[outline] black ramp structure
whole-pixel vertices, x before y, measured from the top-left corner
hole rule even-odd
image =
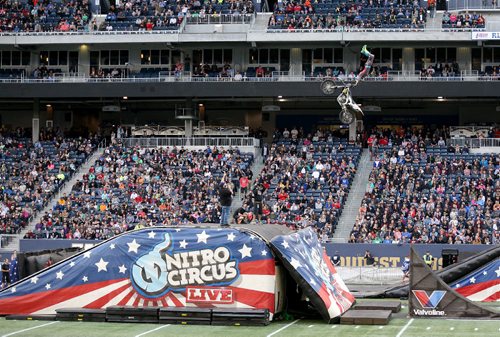
[[[410,281],[409,306],[409,315],[412,317],[427,317],[434,318],[438,317],[445,318],[462,318],[460,317],[491,319],[492,318],[500,318],[500,314],[482,307],[460,295],[450,287],[427,266],[412,245],[411,250]]]
[[[474,255],[472,257],[468,258],[461,262],[454,264],[434,273],[439,277],[447,284],[452,284],[467,275],[479,269],[490,262],[500,258],[500,244],[492,247],[491,248]],[[407,285],[392,287],[381,293],[371,296],[366,297],[372,297],[399,298],[408,296],[409,286]]]

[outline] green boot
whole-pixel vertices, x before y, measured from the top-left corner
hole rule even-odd
[[[367,45],[363,45],[362,49],[361,50],[361,54],[366,55],[364,56],[369,57],[370,53],[367,49]]]

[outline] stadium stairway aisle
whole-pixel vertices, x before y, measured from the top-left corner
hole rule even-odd
[[[253,185],[255,181],[260,174],[261,171],[264,166],[262,155],[261,154],[259,149],[256,153],[254,161],[251,167],[251,168],[253,175],[252,181],[250,182],[249,189],[253,188]],[[233,201],[231,207],[231,217],[230,222],[234,221],[233,215],[236,210],[242,206],[243,202],[242,198],[244,197],[238,191],[233,199]]]
[[[257,13],[256,19],[255,20],[252,26],[250,27],[250,31],[266,31],[268,26],[269,20],[272,15],[272,13]]]
[[[434,18],[430,18],[430,16],[427,17],[426,28],[431,29],[440,30],[442,29],[442,25],[443,11],[437,11]]]
[[[30,230],[34,230],[36,224],[40,221],[42,217],[45,213],[50,211],[61,195],[70,193],[73,186],[77,180],[83,180],[83,175],[89,171],[90,167],[94,165],[99,156],[103,154],[104,148],[99,148],[90,156],[89,156],[87,161],[82,165],[79,168],[70,180],[68,180],[58,193],[55,193],[53,197],[49,201],[45,207],[39,212],[36,215],[30,222],[21,232],[18,237],[13,240],[9,244],[6,248],[8,250],[19,250],[19,240]]]
[[[347,242],[351,231],[354,225],[355,219],[358,214],[361,203],[365,193],[368,180],[372,167],[372,162],[370,159],[369,151],[367,149],[363,149],[357,171],[355,176],[341,216],[333,237],[333,242]]]

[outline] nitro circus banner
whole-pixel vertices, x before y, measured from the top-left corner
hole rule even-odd
[[[271,242],[272,247],[294,279],[314,306],[319,312],[325,321],[329,322],[330,320],[339,316],[350,308],[355,301],[354,297],[349,291],[343,281],[337,273],[329,258],[318,240],[315,232],[309,228],[307,228],[292,234],[275,237]]]
[[[469,300],[487,302],[500,301],[500,259],[496,259],[459,280],[451,284],[450,287]]]
[[[104,308],[113,305],[179,307],[190,306],[203,307],[250,308],[266,308],[273,314],[275,302],[275,263],[272,253],[266,243],[254,235],[234,229],[168,228],[159,227],[130,232],[116,237],[78,255],[55,265],[15,284],[0,293],[0,314],[53,314],[57,308]]]

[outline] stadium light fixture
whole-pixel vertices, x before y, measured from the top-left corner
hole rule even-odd
[[[123,100],[128,100],[128,96],[123,96],[123,98],[122,96]]]
[[[279,95],[278,98],[279,99],[283,98],[283,96]]]
[[[52,107],[51,104],[46,104],[47,109],[48,108]]]
[[[439,96],[438,95],[437,100],[441,102],[444,101],[444,97],[443,96]]]

